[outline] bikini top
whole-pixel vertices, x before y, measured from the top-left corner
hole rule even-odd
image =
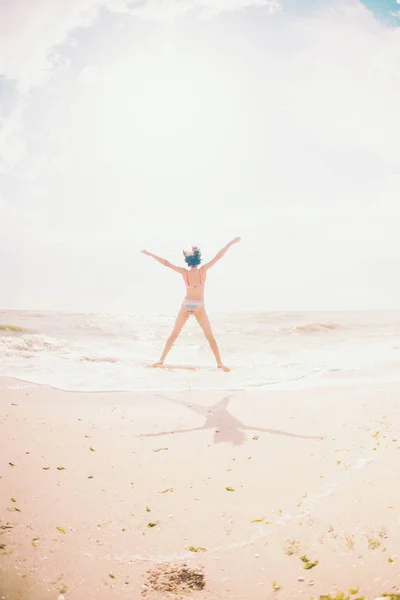
[[[192,285],[189,283],[188,272],[186,272],[186,284],[188,288],[195,288],[199,287],[204,288],[204,284],[202,283],[201,272],[202,271],[199,271],[200,277],[200,284],[196,285]]]

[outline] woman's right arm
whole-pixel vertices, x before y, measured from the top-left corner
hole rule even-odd
[[[184,272],[185,269],[181,267],[174,265],[165,259],[147,251],[147,250],[140,251],[144,254],[153,258],[163,265],[175,271],[180,273]]]

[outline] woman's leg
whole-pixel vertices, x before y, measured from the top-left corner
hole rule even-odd
[[[204,308],[200,308],[194,313],[197,320],[208,342],[217,362],[218,368],[220,368],[227,372],[231,371],[229,368],[223,365],[217,343],[212,332],[211,325],[208,318],[207,314]]]
[[[186,308],[182,306],[177,316],[173,330],[166,342],[164,349],[159,362],[155,363],[153,366],[155,367],[162,366],[165,359],[182,330],[183,327],[188,319],[190,315]]]

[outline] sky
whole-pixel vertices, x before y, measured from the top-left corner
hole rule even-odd
[[[143,248],[184,267],[182,249],[198,244],[206,261],[235,236],[243,237],[208,274],[207,303],[210,311],[387,309],[400,307],[400,246],[398,230],[400,207],[400,0],[89,0],[0,0],[0,309],[120,312],[151,311],[176,313],[185,291],[180,276],[140,253]]]

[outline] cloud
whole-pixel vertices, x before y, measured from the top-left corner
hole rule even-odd
[[[239,10],[243,10],[251,8],[263,8],[270,14],[275,14],[279,12],[283,9],[283,1],[279,0],[193,0],[194,5],[206,10],[207,13],[212,14],[218,14],[224,12],[230,12]]]
[[[400,122],[398,108],[400,104],[400,29],[385,27],[367,9],[357,2],[338,2],[331,10],[321,11],[313,16],[297,19],[291,24],[292,36],[296,40],[299,49],[296,56],[296,72],[291,71],[289,81],[297,98],[292,97],[298,121],[311,136],[333,150],[358,149],[378,156],[389,163],[400,167]]]
[[[280,0],[183,0],[148,0],[144,3],[140,0],[73,0],[39,0],[33,3],[28,0],[13,0],[13,3],[0,3],[0,73],[11,79],[17,80],[21,91],[26,93],[32,86],[45,82],[58,58],[53,52],[54,47],[65,42],[71,32],[80,27],[90,27],[95,21],[101,6],[111,12],[133,15],[160,20],[170,20],[195,9],[214,14],[254,7],[264,7],[270,12],[275,12],[281,8]]]
[[[99,6],[103,5],[110,8],[114,5],[119,9],[127,4],[110,0],[71,0],[67,3],[62,0],[39,0],[34,3],[24,0],[15,0],[11,3],[0,3],[0,73],[11,79],[17,80],[21,92],[26,92],[34,85],[45,82],[53,65],[52,49],[65,41],[69,33],[78,27],[91,26],[97,17]]]
[[[280,11],[283,7],[282,0],[169,0],[148,0],[148,1],[131,9],[131,13],[140,17],[160,21],[170,22],[181,16],[194,11],[198,14],[200,18],[216,16],[226,12],[242,11],[251,8],[260,8],[265,9],[267,13],[274,14]]]
[[[279,0],[183,0],[132,0],[68,0],[39,0],[33,3],[28,0],[15,0],[11,3],[0,3],[0,75],[11,81],[16,81],[19,93],[22,97],[26,96],[33,87],[46,84],[56,67],[65,64],[63,56],[57,48],[67,41],[70,34],[78,28],[93,26],[98,16],[99,9],[103,8],[113,13],[126,14],[140,18],[168,22],[191,11],[197,10],[209,15],[256,6],[267,8],[270,13],[276,11],[280,5]],[[0,118],[0,171],[7,171],[23,157],[26,144],[22,134],[23,124],[23,103],[20,99],[8,118]]]
[[[39,0],[33,3],[28,0],[15,0],[12,3],[0,3],[0,76],[17,84],[19,97],[7,118],[0,116],[0,172],[8,171],[23,158],[26,144],[23,133],[24,99],[34,86],[45,84],[51,76],[54,68],[64,61],[57,47],[67,40],[69,34],[79,27],[89,27],[95,22],[101,5],[112,11],[123,12],[127,10],[128,0],[71,0],[67,3],[63,0]]]
[[[26,145],[22,131],[22,118],[24,107],[22,103],[19,103],[8,118],[0,118],[0,175],[8,171],[13,168],[13,166],[21,160],[25,153]]]

